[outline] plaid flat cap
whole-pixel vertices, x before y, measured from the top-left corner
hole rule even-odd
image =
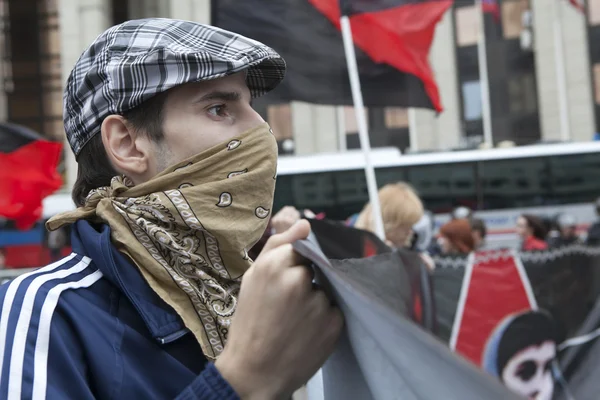
[[[182,84],[221,78],[247,69],[247,83],[253,97],[258,97],[275,88],[283,79],[286,67],[283,58],[273,50],[259,42],[219,28],[194,22],[161,18],[129,21],[111,28],[99,36],[84,52],[75,65],[68,79],[64,95],[64,124],[69,143],[76,156],[90,139],[98,133],[105,117],[112,114],[121,114],[137,106],[157,94]]]

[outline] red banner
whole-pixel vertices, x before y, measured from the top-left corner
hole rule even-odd
[[[470,260],[466,270],[451,339],[451,345],[452,349],[481,366],[486,343],[498,325],[507,317],[516,313],[537,308],[528,278],[520,261],[510,250],[502,252],[482,252],[474,254]]]

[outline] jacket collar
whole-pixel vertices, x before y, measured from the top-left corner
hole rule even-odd
[[[118,288],[132,303],[142,318],[153,337],[163,343],[167,342],[167,338],[177,338],[183,336],[182,331],[186,329],[182,321],[175,311],[158,296],[149,286],[135,265],[125,256],[118,251],[111,241],[110,235],[111,231],[109,225],[93,225],[84,220],[79,220],[73,225],[72,236],[72,248],[75,253],[88,256],[102,272],[105,278]]]

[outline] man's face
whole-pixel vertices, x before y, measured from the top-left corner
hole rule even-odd
[[[553,394],[554,384],[551,369],[551,364],[556,355],[556,344],[551,341],[547,341],[538,346],[531,346],[514,355],[509,361],[502,372],[502,380],[507,387],[517,393],[529,399],[536,400],[551,400]]]
[[[163,124],[164,140],[155,144],[156,152],[151,156],[155,159],[150,161],[153,176],[170,166],[228,140],[263,123],[263,118],[251,107],[251,96],[245,80],[245,71],[227,77],[203,82],[185,84],[169,91],[163,110]]]

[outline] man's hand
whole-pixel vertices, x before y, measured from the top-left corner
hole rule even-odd
[[[295,207],[291,206],[285,206],[276,214],[275,214],[271,220],[271,225],[275,232],[279,234],[284,232],[291,228],[293,225],[301,219],[301,214]]]
[[[215,364],[217,368],[242,399],[289,399],[294,391],[309,380],[326,360],[333,350],[343,326],[343,321],[340,311],[332,306],[323,292],[312,288],[312,271],[303,265],[304,261],[293,250],[292,243],[308,236],[311,227],[307,221],[300,221],[284,233],[271,237],[260,256],[243,277],[237,310],[232,322],[227,345]]]

